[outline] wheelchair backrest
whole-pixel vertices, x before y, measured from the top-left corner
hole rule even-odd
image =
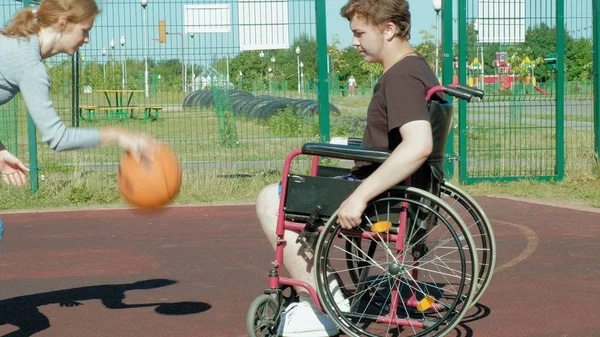
[[[427,160],[427,164],[431,167],[432,173],[437,179],[441,181],[444,175],[444,169],[445,147],[446,143],[452,124],[452,104],[442,101],[431,100],[427,103],[430,116],[430,120],[432,128],[433,142],[433,148],[431,154]]]

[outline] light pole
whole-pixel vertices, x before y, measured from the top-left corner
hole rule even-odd
[[[127,75],[126,74],[126,55],[125,48],[124,50],[126,40],[124,35],[122,35],[120,39],[120,43],[123,48],[124,58],[122,66],[122,89],[125,89],[126,87],[127,80],[126,79]]]
[[[109,45],[112,51],[113,56],[112,56],[113,58],[113,62],[115,59],[115,53],[114,49],[115,47],[115,43],[114,39],[111,39],[109,43]]]
[[[264,81],[264,77],[263,60],[265,55],[263,51],[262,50],[259,54],[261,69],[261,81]]]
[[[272,84],[273,72],[272,74],[273,69],[270,67],[268,68],[269,78],[269,93],[272,93]]]
[[[298,94],[302,93],[300,88],[301,86],[300,77],[300,51],[301,51],[299,46],[297,46],[295,50],[297,57],[297,74],[298,90]]]
[[[148,62],[147,39],[148,35],[147,30],[147,10],[148,0],[140,0],[140,3],[143,9],[143,34],[143,38],[145,65],[144,77],[145,93],[145,97],[148,98],[149,96],[149,81]]]
[[[264,73],[264,69],[263,60],[265,55],[263,51],[260,51],[259,55],[260,61],[260,83],[261,93],[263,92],[264,86],[264,80],[265,78]]]
[[[115,53],[115,43],[114,39],[111,39],[109,43],[109,45],[112,51],[112,56],[113,66],[114,68],[115,60],[116,60]],[[111,80],[112,82],[112,79]]]
[[[302,61],[300,63],[300,77],[301,83],[300,81],[301,87],[304,87],[304,76],[303,69],[304,65]]]
[[[198,90],[196,88],[195,69],[195,64],[196,63],[192,62],[192,77],[191,81],[192,85],[192,90],[194,91]],[[191,39],[195,38],[194,37],[194,33],[190,33],[192,34],[189,34]],[[195,61],[195,57],[193,57],[193,61]],[[192,45],[192,51],[194,47]]]
[[[101,51],[101,53],[103,56],[103,78],[105,82],[106,80],[106,61],[104,59],[107,53],[107,51],[105,47],[103,47]]]
[[[275,62],[276,60],[274,56],[272,56],[271,59],[272,67],[271,80],[272,82],[275,78]],[[272,87],[272,83],[271,81],[271,85]]]
[[[440,48],[439,44],[440,40],[439,35],[440,27],[439,20],[440,16],[440,12],[442,8],[442,0],[432,0],[432,4],[434,9],[436,13],[436,40],[435,67],[435,71],[436,77],[440,78],[439,73],[439,48]]]
[[[273,72],[275,72],[275,63],[276,59],[273,55],[270,60],[271,60],[273,69]]]

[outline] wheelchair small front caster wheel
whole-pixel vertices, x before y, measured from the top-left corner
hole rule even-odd
[[[270,295],[264,294],[257,297],[250,306],[247,317],[247,328],[249,337],[277,337],[278,320],[280,313],[278,304],[275,298]]]

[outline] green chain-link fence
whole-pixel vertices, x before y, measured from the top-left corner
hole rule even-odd
[[[306,141],[328,140],[331,109],[332,135],[343,133],[359,136],[365,119],[356,117],[368,100],[377,76],[359,80],[356,100],[343,100],[348,93],[347,74],[339,74],[328,54],[324,2],[312,0],[226,0],[218,2],[206,0],[190,4],[183,1],[149,2],[143,7],[140,2],[102,1],[102,13],[96,21],[89,44],[73,57],[58,56],[46,61],[52,82],[52,96],[57,111],[67,124],[80,127],[116,126],[149,133],[170,144],[178,154],[189,175],[211,171],[236,174],[280,169],[286,154]],[[456,82],[485,88],[485,101],[457,105],[456,118],[459,126],[448,144],[449,160],[459,158],[460,181],[505,180],[524,178],[560,179],[568,167],[593,163],[599,143],[600,107],[592,98],[598,91],[598,44],[598,0],[510,0],[444,0],[442,41],[448,41],[440,52],[444,83]],[[29,152],[33,190],[37,189],[37,167],[47,176],[94,172],[114,176],[121,150],[106,148],[53,154],[44,144],[36,144],[31,121],[26,118],[26,108],[19,96],[16,101],[1,108],[3,140],[22,157]],[[4,23],[21,7],[33,2],[4,1],[0,6],[0,14]],[[494,2],[514,8],[501,15],[490,8]]]
[[[98,1],[102,11],[92,30],[89,44],[82,47],[74,57],[62,55],[45,61],[51,78],[54,107],[66,124],[83,128],[88,127],[119,126],[126,129],[148,133],[171,145],[181,160],[187,174],[207,172],[224,174],[253,173],[281,168],[286,155],[293,149],[308,141],[329,139],[328,95],[326,62],[320,65],[322,73],[318,73],[319,59],[326,60],[327,42],[324,4],[314,0],[263,0],[173,1],[149,1],[144,5],[138,1]],[[31,152],[30,166],[37,166],[46,177],[81,170],[109,175],[114,175],[121,151],[115,147],[60,153],[54,153],[32,133],[27,138],[26,108],[19,95],[14,106],[8,105],[2,107],[2,131],[14,124],[19,131],[3,133],[3,137],[18,137],[9,146],[19,153]],[[0,4],[2,21],[6,22],[22,6],[35,5],[35,1],[10,1]],[[294,122],[302,128],[285,128],[276,124]],[[38,188],[35,167],[32,176],[33,190]],[[18,108],[18,121],[7,117]]]
[[[14,100],[6,104],[0,106],[0,141],[9,149],[14,149],[13,154],[18,155],[18,149],[17,145],[18,141],[18,101]]]
[[[547,179],[563,179],[566,165],[588,168],[595,163],[594,138],[593,80],[595,76],[592,59],[594,48],[592,31],[593,25],[592,0],[530,0],[501,1],[497,0],[459,0],[457,61],[455,65],[458,82],[485,89],[486,95],[484,101],[459,105],[459,137],[460,177],[463,182],[474,182],[484,180],[511,180],[524,178]]]

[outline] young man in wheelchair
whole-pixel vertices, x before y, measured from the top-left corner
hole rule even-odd
[[[414,51],[409,44],[411,23],[408,0],[350,0],[341,10],[341,15],[349,20],[354,37],[352,42],[366,61],[381,64],[385,72],[376,85],[367,113],[367,124],[361,146],[378,150],[391,151],[389,158],[380,165],[357,162],[352,175],[363,182],[356,189],[339,207],[338,222],[342,228],[350,229],[360,225],[363,212],[370,200],[405,180],[421,167],[429,157],[435,145],[426,98],[428,89],[439,85],[437,78],[425,59]],[[293,303],[282,313],[279,329],[279,335],[289,337],[312,336],[334,336],[340,332],[327,315],[319,311],[308,294],[298,288],[300,303]],[[301,244],[296,243],[297,233],[287,231],[283,264],[292,278],[308,283],[314,287],[313,261]],[[272,246],[277,245],[276,226],[279,200],[278,184],[265,187],[259,194],[257,201],[257,213],[263,229]],[[340,308],[349,307],[334,279],[329,285]]]

